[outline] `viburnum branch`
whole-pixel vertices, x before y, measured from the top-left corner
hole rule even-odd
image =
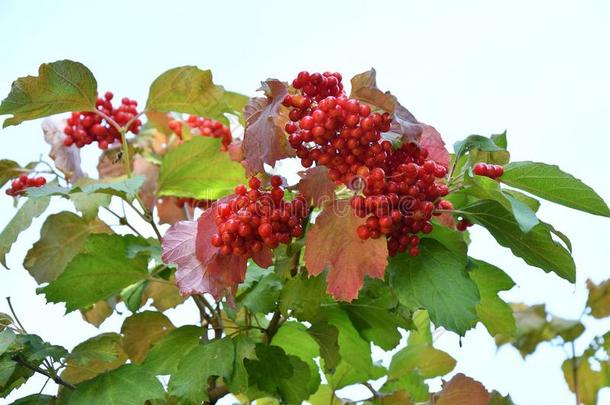
[[[212,388],[208,389],[209,403],[210,405],[214,405],[215,404],[223,397],[229,394],[230,392],[227,387],[223,385],[224,386],[216,386]]]
[[[266,330],[265,329],[266,344],[270,344],[273,337],[277,332],[279,328],[281,325],[280,320],[281,322],[281,312],[278,310],[276,310],[273,315],[271,320]]]
[[[121,128],[120,130],[122,149],[122,157],[124,162],[125,170],[127,177],[131,177],[132,173],[131,164],[131,158],[129,154],[129,146],[126,137],[127,128]]]
[[[31,370],[47,377],[51,379],[56,383],[67,387],[73,390],[76,389],[76,386],[70,383],[65,381],[60,377],[52,374],[46,370],[42,369],[42,368],[31,365],[21,358],[21,357],[17,355],[12,357],[12,360],[25,367]]]
[[[115,120],[103,112],[96,108],[94,111],[97,115],[101,116],[108,124],[112,126],[119,132],[121,132],[122,128],[121,127]]]
[[[579,394],[578,373],[578,367],[576,357],[576,355],[575,344],[573,340],[571,343],[572,354],[571,361],[573,376],[573,381],[575,397],[575,404],[578,405],[582,402],[580,402]]]
[[[126,226],[130,229],[137,235],[141,237],[143,237],[143,235],[132,225],[128,222],[126,217],[124,217],[110,209],[110,208],[102,206],[102,208],[106,209],[109,213],[116,217],[119,221],[119,225]]]

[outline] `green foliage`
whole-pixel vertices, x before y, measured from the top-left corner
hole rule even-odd
[[[420,245],[421,254],[415,258],[402,254],[392,258],[388,267],[390,283],[395,290],[401,303],[407,307],[414,310],[420,308],[426,309],[435,325],[444,327],[463,335],[477,321],[476,306],[480,302],[479,293],[475,284],[468,276],[466,269],[466,257],[459,256],[436,241],[431,239],[423,239]]]
[[[26,229],[31,225],[33,219],[41,215],[49,205],[50,200],[48,197],[37,200],[27,200],[19,209],[0,234],[0,261],[4,267],[7,267],[6,262],[6,256],[17,239],[20,233]]]
[[[237,163],[232,161],[227,154],[219,153],[220,140],[211,138],[193,137],[190,141],[183,143],[164,157],[159,176],[158,186],[160,196],[171,196],[190,197],[198,199],[216,199],[232,193],[235,186],[244,180],[244,169]]]
[[[97,83],[92,73],[83,64],[67,60],[40,65],[39,76],[29,76],[20,78],[13,83],[9,95],[2,102],[0,106],[0,115],[9,114],[14,116],[5,120],[3,126],[17,125],[26,120],[30,120],[64,112],[75,111],[93,111],[95,107],[97,88]]]
[[[69,264],[61,275],[47,286],[40,289],[40,292],[45,294],[48,302],[65,302],[67,312],[86,307],[118,293],[125,287],[147,276],[147,257],[143,253],[130,257],[129,250],[135,246],[147,244],[145,240],[130,235],[126,236],[101,234],[90,234],[86,241],[84,249]]]

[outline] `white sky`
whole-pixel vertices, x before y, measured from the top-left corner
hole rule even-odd
[[[84,62],[96,75],[100,91],[111,90],[119,97],[128,96],[144,103],[151,80],[168,68],[188,64],[213,69],[215,81],[229,89],[253,95],[260,81],[272,76],[287,81],[302,69],[341,71],[346,78],[375,66],[381,89],[390,89],[420,120],[436,126],[449,145],[471,133],[488,134],[507,129],[513,160],[533,160],[559,164],[564,170],[584,180],[610,202],[610,189],[605,170],[610,143],[608,126],[610,83],[610,3],[603,1],[435,1],[306,1],[292,7],[281,1],[253,2],[120,1],[108,0],[103,2],[2,0],[0,4],[0,36],[2,43],[0,70],[0,96],[6,96],[15,77],[36,73],[38,64],[66,58]],[[610,277],[610,249],[607,231],[610,221],[546,203],[540,215],[572,238],[578,274],[576,286],[527,265],[499,246],[484,230],[474,230],[471,255],[494,263],[509,273],[518,285],[503,298],[530,304],[544,302],[550,311],[564,317],[579,317],[585,303],[585,279],[601,280]],[[563,348],[545,344],[524,362],[510,346],[496,351],[493,340],[481,326],[464,338],[460,349],[457,336],[445,332],[436,343],[458,360],[457,370],[483,382],[487,388],[510,392],[517,405],[573,404],[559,367],[565,356]],[[19,263],[37,236],[42,220],[36,220],[33,229],[23,234],[8,259],[10,271],[0,269],[0,312],[9,312],[3,297],[10,295],[26,329],[69,348],[90,336],[120,328],[121,318],[115,315],[98,330],[82,322],[77,312],[63,318],[63,305],[45,305],[43,297],[35,295],[35,283]],[[0,131],[0,158],[11,158],[23,164],[47,152],[38,121]],[[197,321],[197,315],[190,303],[168,313],[179,325]],[[13,214],[9,197],[0,198],[0,226],[4,226]],[[20,390],[21,395],[38,392],[44,380],[37,379]],[[591,323],[588,335],[609,329],[610,320]],[[610,403],[610,390],[606,389],[599,403]],[[93,146],[84,154],[94,161],[97,151]],[[354,390],[349,393],[362,398],[362,391]],[[61,211],[62,204],[55,204],[52,210]]]

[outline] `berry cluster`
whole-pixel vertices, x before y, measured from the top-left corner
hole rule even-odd
[[[457,230],[462,232],[466,230],[467,228],[472,226],[473,224],[468,220],[464,218],[463,218],[456,224],[456,228]]]
[[[117,129],[100,116],[94,112],[73,112],[67,121],[67,125],[64,129],[65,138],[64,145],[68,147],[74,144],[79,148],[83,147],[97,141],[100,149],[107,149],[109,145],[121,140],[121,136]],[[96,102],[96,108],[114,120],[119,126],[124,126],[130,122],[138,113],[137,108],[137,102],[128,98],[122,98],[121,104],[118,108],[114,108],[111,101],[114,93],[106,92],[103,98],[98,98]],[[142,123],[139,119],[135,119],[128,129],[135,134],[139,133]]]
[[[219,121],[212,119],[190,115],[185,122],[191,130],[192,135],[197,135],[217,138],[221,138],[222,141],[221,150],[226,152],[232,141],[232,135],[230,129],[225,125]],[[169,124],[170,129],[179,137],[182,138],[182,126],[183,122],[179,120],[172,120]]]
[[[366,224],[359,227],[357,233],[361,239],[376,238],[386,235],[390,256],[407,250],[414,256],[419,255],[419,232],[428,233],[432,231],[431,217],[436,206],[447,206],[448,202],[440,199],[448,194],[447,185],[441,181],[447,174],[447,168],[428,158],[428,151],[412,143],[405,143],[397,149],[380,135],[390,129],[391,119],[389,114],[372,112],[370,106],[355,99],[350,99],[345,96],[340,74],[301,72],[292,84],[298,90],[296,94],[287,95],[283,100],[283,105],[290,108],[289,121],[285,127],[291,145],[305,168],[314,164],[327,166],[332,180],[354,188],[361,179],[362,194],[352,197],[351,205],[357,215],[366,219]]]
[[[384,163],[393,146],[389,141],[381,141],[381,133],[389,131],[391,119],[388,114],[372,113],[370,106],[345,96],[341,82],[341,75],[337,73],[311,74],[302,71],[292,84],[296,88],[302,87],[302,91],[294,95],[286,95],[282,104],[290,108],[289,121],[284,128],[289,135],[289,141],[304,167],[309,167],[314,164],[328,166],[331,180],[349,184],[355,175],[363,176],[372,168]]]
[[[22,174],[11,182],[11,187],[6,190],[6,194],[14,197],[18,196],[23,195],[26,188],[31,187],[43,187],[46,183],[46,179],[43,177],[33,177],[31,178],[24,174]]]
[[[483,162],[478,162],[480,163],[475,164],[473,168],[473,172],[475,175],[488,177],[494,179],[501,177],[504,172],[503,166],[499,165],[488,164]]]
[[[243,256],[249,258],[255,253],[259,252],[266,246],[272,249],[276,248],[280,243],[289,244],[293,237],[301,237],[304,231],[302,225],[303,218],[307,215],[308,209],[305,199],[299,195],[289,202],[283,201],[284,191],[281,187],[282,181],[279,176],[272,176],[271,181],[271,191],[262,190],[260,180],[254,177],[249,180],[249,189],[244,185],[240,185],[235,188],[235,197],[228,202],[219,204],[217,211],[216,224],[219,231],[211,237],[211,244],[220,248],[220,254],[229,255]]]

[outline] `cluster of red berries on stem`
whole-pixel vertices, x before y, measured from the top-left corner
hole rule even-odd
[[[488,177],[494,179],[501,177],[504,172],[503,166],[499,165],[488,164],[483,162],[478,162],[480,163],[475,164],[473,168],[473,172],[475,175]]]
[[[456,229],[461,232],[464,232],[465,230],[473,225],[470,221],[464,218],[463,218],[459,220],[456,225]]]
[[[46,183],[46,179],[40,176],[38,177],[29,177],[25,174],[22,174],[11,182],[11,186],[6,190],[6,194],[10,196],[16,197],[24,194],[26,188],[33,187],[43,187]]]
[[[200,117],[192,115],[190,115],[185,122],[188,127],[190,128],[193,135],[197,135],[209,137],[220,138],[222,143],[221,148],[222,151],[227,151],[232,141],[232,135],[230,129],[221,122],[213,119]],[[182,139],[182,129],[183,122],[179,120],[173,120],[169,122],[170,129],[179,137]]]
[[[68,147],[74,145],[81,148],[94,142],[97,142],[100,149],[106,149],[116,141],[121,141],[121,135],[117,129],[98,114],[94,112],[73,112],[67,121],[67,125],[64,129],[65,138],[64,145]],[[114,96],[112,92],[106,92],[103,98],[98,98],[96,102],[96,109],[114,120],[120,126],[125,126],[138,114],[136,101],[128,98],[122,98],[120,107],[114,108],[112,102]],[[135,134],[139,133],[142,123],[140,119],[134,119],[127,130]]]
[[[284,191],[281,187],[282,179],[278,176],[272,176],[271,181],[271,187],[269,191],[262,189],[260,180],[255,177],[251,178],[248,183],[249,189],[244,185],[238,185],[235,189],[235,197],[227,202],[219,204],[217,208],[216,223],[218,232],[212,236],[211,241],[213,246],[219,247],[222,255],[233,255],[249,258],[260,251],[266,246],[272,249],[277,248],[280,243],[289,244],[293,237],[300,238],[304,232],[302,222],[309,212],[305,198],[299,195],[289,202],[284,200]]]
[[[428,158],[428,151],[413,143],[404,143],[396,150],[391,142],[383,139],[382,133],[390,131],[391,119],[390,114],[373,112],[369,105],[345,96],[340,74],[300,72],[292,84],[298,93],[285,96],[282,102],[284,106],[289,107],[289,121],[285,127],[289,141],[305,168],[314,164],[328,166],[330,179],[354,189],[358,184],[362,189],[362,194],[352,197],[351,205],[356,215],[366,219],[366,223],[358,228],[357,233],[362,240],[386,236],[390,255],[408,251],[413,256],[419,255],[419,233],[430,233],[432,229],[431,219],[435,208],[440,204],[447,204],[441,199],[448,194],[448,186],[442,181],[448,173],[445,167]]]

